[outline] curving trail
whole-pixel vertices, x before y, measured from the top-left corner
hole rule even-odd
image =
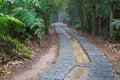
[[[65,25],[61,23],[57,23],[53,25],[55,25],[56,33],[58,34],[60,41],[59,56],[56,62],[48,69],[42,74],[41,74],[34,80],[113,80],[113,72],[111,63],[109,61],[97,47],[90,42],[85,38],[79,35],[74,32],[69,28]],[[90,61],[86,62],[77,60],[76,55],[75,57],[75,52],[76,52],[73,46],[75,46],[71,43],[71,39],[70,36],[71,36],[79,42],[79,45],[81,45],[81,48],[79,48],[85,52],[79,54],[89,55],[88,56]]]

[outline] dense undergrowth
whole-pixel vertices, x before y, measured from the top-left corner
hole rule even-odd
[[[5,63],[7,60],[7,59],[9,60],[14,59],[18,57],[26,57],[30,58],[31,56],[30,57],[30,52],[24,47],[25,46],[21,44],[17,39],[17,37],[14,37],[13,33],[14,34],[18,34],[19,37],[20,33],[22,33],[22,29],[21,28],[21,32],[19,28],[22,27],[23,27],[24,30],[25,24],[19,20],[4,14],[0,13],[0,20],[1,24],[0,29],[0,41],[1,41],[0,45],[1,49],[0,47],[1,51],[5,52],[3,53],[5,54],[0,56],[1,57],[1,61],[0,61],[1,63]],[[9,58],[5,59],[6,57],[4,56],[9,56]],[[17,53],[18,51],[19,53],[19,54]]]
[[[26,47],[25,43],[29,41],[42,40],[42,39],[46,32],[47,34],[48,29],[47,29],[50,23],[49,24],[50,16],[50,10],[52,6],[51,5],[50,1],[46,0],[0,0],[0,73],[1,75],[4,74],[4,69],[5,65],[11,61],[19,60],[30,59],[32,58],[32,56],[28,48],[29,47]]]
[[[6,68],[6,65],[10,62],[19,61],[23,60],[23,61],[27,59],[31,59],[33,57],[30,50],[29,49],[30,46],[27,46],[26,42],[31,42],[38,41],[38,45],[40,40],[41,42],[43,38],[48,32],[48,26],[49,26],[51,21],[53,21],[53,17],[50,17],[54,15],[54,12],[56,12],[58,7],[56,7],[57,5],[57,0],[0,0],[0,76],[4,75],[9,67]]]

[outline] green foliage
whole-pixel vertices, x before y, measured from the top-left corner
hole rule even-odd
[[[50,23],[53,23],[57,21],[57,16],[56,18],[57,14],[54,10],[50,16]]]
[[[18,40],[13,39],[8,36],[4,36],[0,34],[0,39],[1,39],[14,45],[15,45],[16,49],[20,50],[21,52],[22,53],[18,56],[24,57],[31,58],[31,55],[27,48],[25,48],[25,46],[21,44]],[[10,53],[10,55],[11,55],[11,54]]]
[[[120,19],[113,19],[113,24],[115,28],[113,34],[113,39],[118,42],[120,43]]]
[[[120,30],[118,31],[114,31],[113,34],[114,38],[113,36],[113,40],[119,43],[120,43]]]
[[[120,25],[120,21],[118,20],[120,17],[120,8],[119,10],[120,6],[120,0],[71,0],[66,2],[67,8],[66,6],[65,12],[67,16],[66,17],[66,22],[70,24],[70,25],[74,25],[76,29],[77,26],[77,30],[79,28],[78,24],[80,24],[81,31],[94,34],[94,35],[98,35],[104,38],[114,39],[114,36],[118,34],[119,36],[119,33],[118,32],[116,34],[116,31],[118,31],[118,30]],[[58,3],[62,3],[62,0],[61,2],[59,1]],[[112,34],[115,34],[113,37]],[[112,23],[112,19],[114,19],[113,21]],[[76,22],[77,19],[77,24]],[[114,27],[112,26],[114,25]],[[113,25],[112,24],[113,22]]]
[[[8,35],[12,32],[10,31],[13,30],[11,31],[18,30],[16,31],[20,30],[19,26],[22,26],[24,29],[25,25],[25,24],[19,20],[14,18],[15,17],[11,17],[7,15],[0,13],[0,24],[1,22],[0,27],[0,34],[7,35]],[[11,26],[11,27],[10,28],[10,26]],[[12,28],[12,29],[11,29],[11,28]]]
[[[76,24],[78,25],[75,25],[75,28],[78,30],[80,30],[81,26],[80,28],[80,24]]]
[[[40,1],[38,0],[28,0],[28,2],[32,5],[33,5],[38,8],[40,9],[41,8]]]
[[[120,19],[113,19],[113,22],[112,23],[116,29],[117,30],[119,30],[120,28]]]
[[[23,52],[22,57],[24,53],[24,55],[25,57],[30,58],[31,56],[29,51],[17,40],[10,38],[15,36],[12,35],[16,33],[13,32],[17,31],[15,32],[21,33],[23,30],[24,32],[25,24],[19,20],[4,14],[0,13],[0,24],[1,22],[0,27],[0,39],[12,44],[13,45],[17,47],[15,48],[21,51],[22,54]],[[13,54],[8,54],[11,55]]]
[[[20,18],[19,19],[25,23],[30,29],[34,31],[35,35],[37,35],[37,37],[41,39],[44,34],[44,28],[45,30],[44,25],[44,21],[40,18],[36,18],[36,15],[34,11],[32,10],[25,9],[21,8],[16,8],[14,11],[16,16]]]
[[[0,13],[0,24],[1,22],[0,27],[0,34],[12,36],[12,37],[17,38],[23,41],[27,39],[29,36],[29,35],[26,31],[26,25],[24,23],[17,19],[13,17]],[[24,34],[24,35],[23,36],[23,34]],[[25,37],[27,38],[24,38]]]
[[[15,17],[11,17],[7,15],[0,13],[0,20],[4,27],[5,25],[6,27],[7,23],[13,23],[13,22],[15,23],[11,25],[16,25],[16,24],[21,26],[25,26],[25,24],[19,20],[14,18]]]
[[[61,6],[60,4],[63,4],[65,5],[63,1],[62,3],[60,2],[62,1],[56,2],[58,0],[0,0],[0,33],[0,40],[2,40],[6,42],[7,43],[12,44],[12,46],[15,46],[8,49],[8,48],[4,51],[6,51],[10,54],[11,58],[17,56],[24,56],[30,58],[31,56],[29,52],[26,47],[22,44],[20,42],[31,39],[36,37],[42,39],[43,35],[48,32],[48,27],[50,23],[50,17],[52,9],[54,5],[57,6],[57,3]],[[67,1],[69,0],[65,0],[65,2]],[[16,52],[17,50],[18,52],[18,53]],[[17,54],[20,53],[22,54]],[[2,43],[1,41],[0,43]],[[5,15],[6,14],[8,15]]]

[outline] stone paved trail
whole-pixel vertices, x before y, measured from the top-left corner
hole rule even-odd
[[[56,62],[47,70],[42,74],[35,79],[36,80],[64,80],[68,73],[70,73],[71,70],[76,66],[82,67],[86,67],[90,69],[88,76],[88,79],[86,80],[113,80],[113,73],[112,66],[110,62],[108,60],[99,49],[85,38],[79,35],[74,32],[69,28],[62,24],[55,24],[55,28],[60,40],[60,43],[59,56]],[[72,48],[69,38],[62,32],[61,28],[62,28],[69,34],[73,37],[77,39],[80,43],[84,49],[85,51],[88,55],[90,59],[90,62],[88,63],[80,62],[76,61],[76,60],[73,49]],[[79,80],[78,78],[77,80]]]

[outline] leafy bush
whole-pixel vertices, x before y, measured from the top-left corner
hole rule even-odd
[[[14,11],[16,16],[19,17],[20,20],[24,22],[27,26],[29,28],[32,30],[33,30],[34,34],[38,36],[37,37],[41,39],[43,37],[45,30],[44,21],[40,18],[36,18],[36,14],[33,10],[25,9],[24,9],[20,7],[18,9],[17,7]]]
[[[120,43],[120,31],[114,31],[113,34],[113,40],[114,40],[119,43]]]
[[[81,28],[81,26],[82,25],[79,24],[75,25],[75,28],[78,30],[82,29]]]
[[[1,39],[5,41],[14,45],[17,50],[21,52],[22,53],[18,56],[30,58],[31,56],[31,55],[27,48],[23,45],[17,40],[13,39],[8,36],[4,36],[0,34],[0,39]]]
[[[112,25],[113,23],[115,30],[114,28],[113,36],[113,40],[114,40],[120,43],[120,19],[113,19]]]
[[[13,32],[15,32],[19,33],[24,32],[25,26],[25,24],[19,20],[4,14],[0,13],[0,24],[1,22],[0,27],[0,40],[2,40],[8,43],[10,43],[16,47],[14,48],[22,53],[22,54],[18,56],[23,56],[29,58],[31,57],[31,55],[27,48],[25,48],[25,46],[21,44],[18,40],[12,39],[14,38],[11,38],[15,36],[12,34],[16,34]],[[18,53],[15,54],[18,55]],[[11,55],[13,54],[8,54]],[[18,36],[19,38],[19,35]]]
[[[10,35],[10,33],[15,31],[20,32],[25,29],[25,25],[26,26],[24,23],[17,19],[8,15],[6,15],[2,13],[0,13],[0,24],[1,22],[0,27],[0,34],[6,35]]]
[[[113,19],[112,25],[113,24],[116,30],[119,30],[120,28],[120,19]]]

